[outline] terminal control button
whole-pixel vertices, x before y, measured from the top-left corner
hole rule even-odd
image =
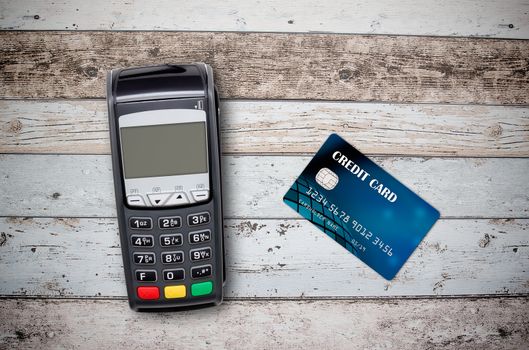
[[[198,202],[201,201],[207,200],[209,197],[209,191],[207,190],[197,190],[191,192],[192,195],[194,200]]]
[[[159,299],[160,295],[159,290],[159,288],[154,286],[142,286],[137,288],[137,294],[140,299],[147,300],[152,300]]]
[[[149,200],[153,206],[160,206],[164,205],[168,198],[170,197],[172,193],[155,193],[151,194],[148,194],[148,195]]]
[[[141,282],[152,282],[156,281],[156,271],[154,270],[137,270],[135,271],[136,277],[136,279]]]
[[[191,287],[191,295],[194,296],[200,296],[207,295],[211,293],[213,289],[213,283],[210,281],[205,281],[207,282],[203,282],[192,284]]]
[[[177,285],[175,286],[165,286],[164,288],[164,292],[165,298],[169,299],[178,298],[185,298],[186,296],[186,289],[185,285]]]
[[[127,196],[127,203],[132,206],[145,206],[145,203],[142,196],[138,195],[131,195]]]
[[[183,192],[176,192],[178,193],[174,193],[165,204],[167,206],[180,205],[189,203],[188,199],[185,193]]]
[[[205,266],[201,266],[193,267],[191,270],[191,274],[192,278],[201,278],[210,276],[212,272],[212,266],[210,265],[203,265]]]

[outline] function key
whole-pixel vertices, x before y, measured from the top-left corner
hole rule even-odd
[[[163,270],[163,279],[166,281],[171,281],[182,280],[185,278],[185,274],[184,269],[169,269],[167,270]]]
[[[191,277],[194,278],[201,278],[211,276],[212,272],[212,266],[210,265],[203,265],[205,266],[201,266],[193,267],[191,270]]]
[[[133,206],[145,206],[145,203],[142,196],[140,195],[130,195],[128,196],[127,197],[127,201],[128,205]]]
[[[163,206],[166,201],[172,193],[155,193],[151,194],[148,194],[149,201],[151,202],[152,206]]]
[[[176,193],[164,204],[167,206],[173,206],[185,204],[189,203],[189,202],[185,193],[181,192],[180,193]]]
[[[152,229],[152,219],[148,217],[131,217],[129,220],[129,225],[131,229],[137,229],[148,230]]]
[[[172,216],[170,217],[160,217],[158,220],[158,225],[160,229],[170,229],[177,228],[181,227],[182,223],[182,220],[180,216]]]
[[[199,231],[189,232],[189,243],[192,244],[196,244],[206,242],[211,240],[211,231],[209,230],[203,230]]]
[[[203,282],[192,284],[191,287],[191,295],[194,296],[198,296],[207,295],[211,293],[213,289],[213,285],[212,281],[205,281],[207,282]]]
[[[205,247],[207,248],[203,248],[192,250],[190,251],[190,255],[191,261],[197,261],[206,260],[211,258],[211,248],[209,247]]]
[[[175,285],[173,286],[165,286],[164,288],[164,292],[165,298],[169,299],[178,298],[185,298],[186,296],[186,286],[184,285]]]
[[[159,288],[155,286],[142,286],[137,288],[137,292],[138,298],[142,299],[143,300],[152,300],[159,299],[160,295]]]
[[[133,252],[133,259],[135,264],[142,265],[151,265],[155,263],[155,253],[150,252],[144,253],[135,252],[134,254]]]
[[[154,270],[136,270],[135,272],[137,281],[144,282],[153,282],[157,280],[156,271]]]
[[[154,239],[153,236],[147,235],[132,235],[131,238],[132,246],[139,247],[153,247],[154,243]]]
[[[183,262],[184,260],[184,254],[181,250],[176,252],[165,252],[161,254],[162,262],[164,264],[178,264]]]
[[[195,190],[197,191],[192,191],[191,193],[193,197],[193,198],[196,202],[203,201],[207,200],[209,197],[209,191],[207,190]]]
[[[160,242],[161,246],[167,247],[168,246],[178,246],[182,245],[183,241],[183,238],[181,234],[169,234],[165,235],[161,235],[160,238]]]
[[[203,225],[209,223],[210,221],[210,216],[209,212],[203,212],[201,213],[191,214],[187,216],[188,225],[191,226]]]

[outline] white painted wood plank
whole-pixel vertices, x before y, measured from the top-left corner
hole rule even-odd
[[[499,294],[529,293],[529,220],[477,220],[473,219],[441,220],[434,227],[394,280],[388,282],[305,220],[235,220],[225,220],[226,233],[227,283],[225,289],[226,297],[356,297]],[[116,219],[100,219],[2,218],[0,222],[0,295],[71,297],[114,297],[126,295]]]
[[[522,157],[529,155],[529,107],[502,106],[401,104],[288,101],[223,101],[221,105],[223,149],[224,153],[254,153],[313,154],[320,147],[322,138],[334,131],[352,142],[364,153],[381,155],[464,156]],[[0,100],[0,153],[64,153],[109,154],[107,109],[105,100],[56,100],[48,101]]]
[[[444,217],[527,218],[529,211],[529,183],[526,178],[529,171],[529,158],[421,158],[399,157],[374,157],[375,161],[438,209]],[[0,208],[0,216],[114,217],[115,211],[110,156],[106,155],[0,155],[0,191],[4,203]],[[223,169],[225,216],[231,218],[297,218],[298,214],[282,203],[282,197],[309,161],[310,157],[290,156],[226,156],[222,159]]]
[[[529,339],[529,322],[527,318],[527,297],[511,298],[412,300],[397,300],[381,301],[369,300],[303,301],[229,301],[219,307],[175,313],[136,313],[130,310],[125,300],[3,300],[0,304],[0,346],[10,349],[76,348],[87,349],[148,349],[152,348],[211,349],[404,349],[525,349]]]
[[[511,38],[529,38],[529,4],[521,0],[474,0],[460,1],[456,0],[434,1],[403,0],[399,1],[382,0],[375,2],[341,0],[330,4],[316,0],[300,0],[287,2],[276,0],[264,2],[256,0],[243,1],[237,0],[189,2],[163,0],[154,2],[146,0],[125,1],[119,0],[68,1],[8,0],[0,3],[0,29],[42,30],[171,30],[216,31],[314,32],[417,35],[476,36]]]

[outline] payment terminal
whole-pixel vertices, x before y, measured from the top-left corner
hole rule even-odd
[[[202,305],[218,305],[223,300],[224,265],[223,226],[219,134],[219,103],[211,67],[203,63],[190,64],[172,64],[111,70],[107,78],[107,93],[113,173],[119,230],[129,302],[132,309],[139,310],[177,308]]]

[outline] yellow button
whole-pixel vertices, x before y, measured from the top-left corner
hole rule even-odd
[[[178,285],[174,286],[165,286],[164,289],[165,298],[169,299],[176,298],[182,298],[186,297],[186,289],[185,285]]]

